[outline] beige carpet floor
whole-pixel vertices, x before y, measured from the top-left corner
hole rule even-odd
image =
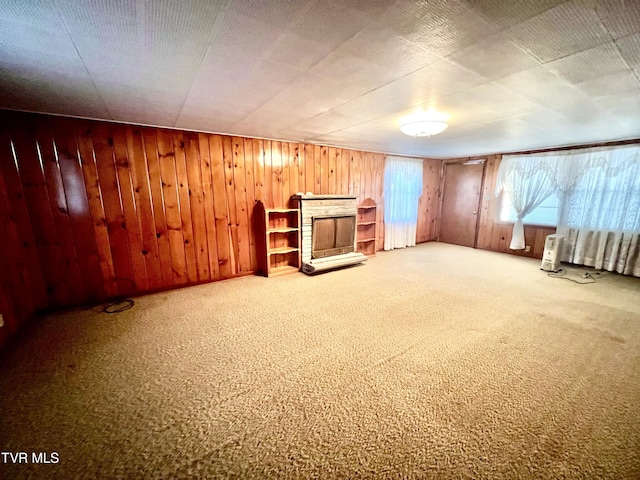
[[[480,479],[557,478],[640,479],[640,279],[607,274],[587,286],[548,277],[536,260],[430,242],[404,251],[382,252],[363,265],[310,277],[300,274],[272,278],[248,277],[137,298],[134,308],[116,316],[82,310],[51,315],[33,324],[25,337],[3,353],[0,363],[0,449],[4,452],[28,452],[30,464],[0,463],[1,478],[471,478]],[[31,464],[32,452],[58,452],[57,464]],[[578,280],[585,268],[572,270]]]

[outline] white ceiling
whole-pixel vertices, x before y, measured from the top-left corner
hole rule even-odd
[[[213,132],[325,144],[390,153],[436,157],[452,157],[570,145],[640,137],[640,0],[341,0],[0,0],[0,107]],[[414,139],[399,132],[400,119],[418,109],[434,108],[449,115],[449,129],[436,137]]]

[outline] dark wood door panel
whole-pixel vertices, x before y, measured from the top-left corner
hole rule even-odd
[[[451,163],[446,165],[445,171],[439,241],[465,246],[475,247],[476,237],[476,231],[484,162],[468,162],[466,163]]]

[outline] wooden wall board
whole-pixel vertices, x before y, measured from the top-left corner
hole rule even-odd
[[[202,171],[200,145],[200,140],[197,133],[185,132],[183,140],[184,144],[186,179],[186,189],[190,212],[192,243],[194,250],[197,275],[195,281],[203,282],[211,280],[209,256],[209,249],[205,211],[204,192],[202,178]],[[208,148],[206,154],[208,159]]]
[[[243,138],[239,137],[232,137],[232,148],[233,154],[232,159],[234,174],[234,189],[236,213],[236,220],[238,251],[238,274],[245,274],[252,271],[251,264],[250,242],[249,235],[249,215],[247,199],[246,195],[247,191],[246,182],[246,168],[244,142]]]
[[[54,143],[53,136],[50,125],[42,124],[41,119],[37,119],[34,124],[46,189],[49,199],[53,222],[62,258],[64,280],[69,292],[69,296],[63,303],[79,304],[86,296],[79,266],[78,257],[75,246],[74,237],[72,232],[66,196]]]
[[[199,280],[195,246],[194,242],[193,223],[191,213],[190,193],[186,162],[184,137],[182,132],[172,131],[177,185],[179,207],[187,271],[187,284],[195,283]]]
[[[19,316],[22,304],[30,312],[47,307],[49,302],[45,287],[45,281],[31,221],[14,153],[9,125],[3,125],[0,135],[0,176],[3,180],[2,191],[2,197],[6,203],[3,212],[3,238],[6,242],[2,248],[3,258],[11,267],[12,275],[5,277],[9,284],[5,286],[5,293],[8,298],[16,298],[15,304],[6,307],[17,314],[15,326],[24,320]]]
[[[174,281],[174,285],[185,285],[189,283],[182,222],[178,192],[175,154],[174,149],[172,132],[167,130],[158,130],[157,135],[162,197],[166,220],[167,232],[171,254],[171,262]]]
[[[114,281],[115,277],[115,272],[106,219],[104,206],[99,183],[91,129],[92,124],[88,121],[79,121],[76,125],[76,131],[79,153],[91,219],[93,224],[94,236],[104,287],[104,296],[108,299],[117,295],[117,286]]]
[[[33,286],[40,291],[40,296],[44,299],[44,292],[42,278],[38,279],[40,285],[35,285],[30,273],[24,257],[25,252],[21,244],[15,213],[13,209],[9,191],[3,176],[0,173],[0,252],[16,252],[11,255],[0,255],[0,311],[4,316],[6,328],[0,329],[0,333],[14,333],[22,322],[36,310],[36,296],[31,294]],[[5,161],[9,152],[9,140],[0,142],[3,151],[0,161]],[[6,336],[3,334],[0,338],[0,345]]]
[[[215,203],[212,175],[212,169],[210,153],[209,136],[200,132],[198,135],[198,147],[200,156],[199,160],[200,164],[202,199],[202,208],[204,215],[206,239],[207,243],[207,252],[209,263],[208,273],[211,280],[216,280],[220,278],[220,271],[218,258],[217,229],[214,205]],[[198,267],[202,272],[204,267]],[[196,230],[200,230],[199,226]]]
[[[121,296],[139,294],[252,273],[259,269],[254,209],[259,200],[268,208],[290,208],[290,196],[298,192],[353,194],[360,198],[372,198],[378,203],[377,248],[382,248],[384,155],[334,147],[191,132],[13,112],[0,112],[0,163],[2,216],[13,233],[3,236],[11,256],[2,260],[10,277],[29,291],[3,307],[13,313],[16,323],[40,309],[91,303]]]
[[[229,219],[227,211],[227,199],[225,181],[225,166],[223,156],[222,136],[218,135],[212,135],[209,140],[213,191],[214,191],[214,213],[216,221],[216,228],[218,260],[220,278],[228,278],[232,277],[232,262]]]
[[[169,240],[167,221],[163,196],[163,185],[160,168],[160,159],[158,149],[158,141],[157,130],[152,128],[145,128],[141,129],[148,171],[149,186],[152,203],[152,209],[155,226],[155,232],[162,279],[162,283],[166,289],[175,285],[173,267],[171,248]],[[136,165],[142,168],[142,161]]]
[[[163,279],[162,264],[159,251],[159,244],[156,234],[156,220],[154,214],[152,194],[149,178],[150,174],[143,142],[142,131],[136,127],[128,127],[125,131],[132,186],[134,193],[135,210],[140,234],[141,252],[145,266],[147,287],[151,291],[159,290],[164,287]],[[166,262],[170,265],[170,255]]]
[[[135,285],[135,291],[148,291],[149,287],[143,250],[140,224],[137,209],[127,142],[126,126],[121,125],[113,125],[113,150],[115,159],[118,185],[120,192],[120,199],[124,217],[124,227],[126,231],[132,268],[132,279]]]
[[[97,249],[87,193],[84,182],[84,178],[79,155],[74,123],[70,119],[58,118],[52,125],[54,140],[63,188],[65,193],[70,225],[75,245],[75,251],[83,285],[84,298],[79,299],[80,303],[97,302],[105,298],[104,283],[101,273],[100,262]],[[69,132],[74,132],[70,136]]]
[[[23,124],[13,132],[12,138],[18,162],[18,169],[29,216],[31,220],[35,242],[43,271],[43,276],[50,305],[55,306],[61,306],[71,303],[71,293],[65,277],[64,262],[49,198],[36,131],[32,121]]]

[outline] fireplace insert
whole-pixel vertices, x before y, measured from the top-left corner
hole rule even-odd
[[[348,215],[346,216],[314,216],[312,219],[312,258],[320,258],[347,253],[354,252],[356,220],[356,215]]]

